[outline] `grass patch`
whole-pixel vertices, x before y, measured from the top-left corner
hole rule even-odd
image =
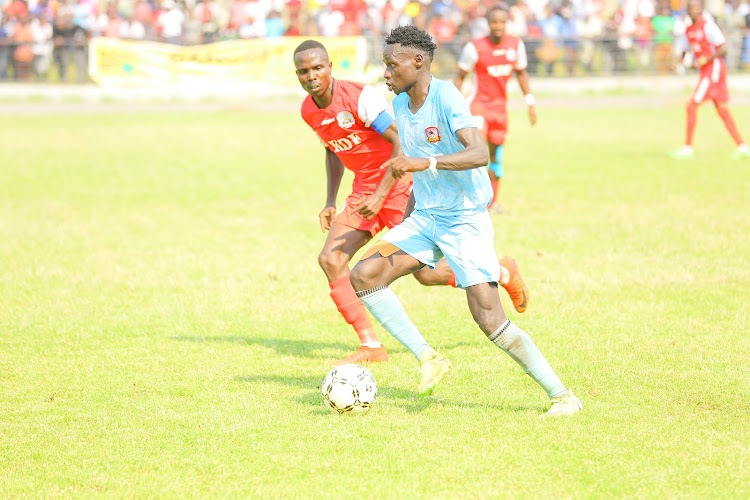
[[[372,411],[362,418],[339,418],[323,408],[318,388],[331,363],[353,348],[357,339],[336,313],[315,257],[323,243],[316,217],[325,200],[324,151],[295,111],[18,116],[0,126],[5,151],[0,174],[0,496],[314,497],[453,498],[530,497],[747,497],[750,456],[748,335],[750,167],[727,159],[733,144],[710,109],[701,110],[694,161],[672,162],[664,153],[683,139],[683,109],[657,109],[539,110],[539,124],[531,130],[522,111],[512,112],[502,197],[512,215],[495,217],[497,250],[516,257],[533,292],[528,313],[515,315],[506,296],[502,298],[512,319],[533,336],[563,379],[582,399],[586,411],[573,418],[549,422],[538,419],[547,398],[510,359],[485,340],[469,316],[462,291],[423,287],[407,277],[392,286],[425,336],[454,360],[454,370],[428,402],[415,397],[418,374],[413,356],[379,329],[393,359],[370,367],[381,389]],[[750,123],[750,108],[736,108],[737,123]],[[345,177],[340,194],[347,194],[350,176]]]

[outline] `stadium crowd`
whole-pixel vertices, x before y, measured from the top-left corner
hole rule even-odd
[[[496,0],[80,0],[0,0],[2,15],[0,22],[0,79],[46,80],[53,66],[59,79],[66,80],[70,63],[74,64],[78,80],[86,80],[87,46],[89,38],[98,36],[191,45],[225,40],[288,36],[328,36],[361,35],[373,40],[372,46],[379,48],[385,35],[397,25],[413,24],[430,32],[449,57],[456,58],[465,42],[488,33],[484,12]],[[534,75],[627,72],[668,73],[681,68],[676,66],[677,56],[683,51],[686,20],[683,0],[510,0],[508,32],[524,38],[529,56],[529,72]],[[706,0],[706,10],[717,19],[727,39],[727,65],[732,71],[750,64],[750,0]]]

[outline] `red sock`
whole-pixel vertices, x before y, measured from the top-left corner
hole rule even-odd
[[[692,146],[694,133],[697,121],[697,112],[698,104],[691,100],[687,107],[687,123],[686,140],[685,144],[688,146]]]
[[[493,195],[492,200],[489,205],[490,206],[494,205],[496,202],[498,197],[499,189],[499,179],[491,179],[491,184],[493,192]]]
[[[726,106],[717,106],[716,108],[717,112],[724,123],[727,129],[735,142],[739,146],[744,142],[737,129],[736,124],[730,111]]]
[[[451,272],[451,275],[447,283],[445,284],[448,286],[456,287],[456,278],[455,273]]]
[[[364,305],[357,296],[351,285],[348,275],[328,283],[331,289],[330,295],[339,311],[344,318],[346,322],[353,326],[362,344],[370,342],[380,342],[375,332]]]

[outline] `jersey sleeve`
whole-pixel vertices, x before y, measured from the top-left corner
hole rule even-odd
[[[514,67],[515,70],[526,70],[528,63],[527,55],[524,42],[519,38],[517,49],[517,58],[516,63]]]
[[[462,129],[471,127],[476,128],[477,126],[476,119],[472,116],[467,103],[464,97],[456,87],[452,85],[445,85],[442,98],[443,107],[446,117],[445,117],[452,131],[455,132]]]
[[[465,45],[462,51],[457,64],[458,68],[468,73],[473,70],[478,60],[478,52],[475,45],[470,42]]]
[[[384,112],[388,113],[388,105],[385,99],[381,93],[371,85],[364,85],[358,101],[358,117],[363,122],[366,127],[370,127],[375,120]],[[391,115],[391,120],[394,118]]]
[[[706,35],[707,40],[716,47],[726,44],[726,40],[723,34],[718,26],[715,22],[711,22],[707,21],[704,26],[704,30]]]

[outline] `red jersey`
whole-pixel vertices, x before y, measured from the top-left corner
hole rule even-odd
[[[467,100],[471,103],[476,102],[492,103],[505,109],[507,99],[506,90],[508,82],[515,70],[524,70],[527,66],[527,57],[523,40],[505,33],[500,44],[495,46],[488,37],[472,40],[464,48],[458,62],[458,67],[467,73],[473,70],[475,74],[474,87]]]
[[[694,55],[695,59],[702,57],[711,58],[716,52],[717,47],[725,44],[726,40],[716,23],[701,16],[696,22],[686,28],[686,36]],[[715,75],[721,74],[724,64],[723,58],[715,58],[700,68],[701,74],[707,76],[712,73]],[[716,77],[712,79],[716,82]]]
[[[309,94],[302,103],[301,112],[302,118],[317,134],[326,147],[338,156],[346,167],[354,173],[353,192],[357,193],[370,194],[374,192],[385,174],[380,168],[391,156],[393,145],[371,128],[372,122],[383,112],[387,112],[387,102],[380,92],[371,86],[349,81],[334,80],[332,100],[328,107],[320,109]],[[410,175],[408,180],[401,179],[397,184],[410,184]]]

